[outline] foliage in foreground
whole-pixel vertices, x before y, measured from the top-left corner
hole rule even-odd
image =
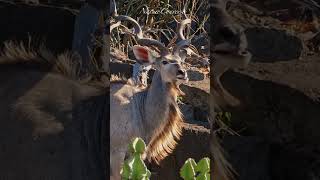
[[[183,166],[180,171],[180,176],[185,180],[210,180],[210,159],[206,157],[206,158],[201,159],[197,164],[194,159],[190,158],[187,160]]]
[[[151,172],[147,168],[142,158],[142,156],[146,148],[146,143],[140,138],[135,138],[129,145],[129,150],[132,156],[127,160],[125,161],[120,173],[121,173],[122,180],[150,180]],[[189,158],[185,163],[180,170],[180,176],[185,180],[210,180],[210,158],[205,158],[201,159],[197,164],[193,158]]]
[[[127,160],[124,163],[121,173],[122,180],[149,180],[151,175],[151,173],[147,168],[145,164],[142,159],[142,155],[146,149],[146,145],[144,141],[140,138],[135,138],[131,144],[130,142],[129,149],[130,153],[132,153],[132,156]]]

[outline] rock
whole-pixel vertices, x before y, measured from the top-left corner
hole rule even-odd
[[[179,173],[180,169],[188,158],[194,158],[197,162],[201,159],[205,157],[210,157],[209,144],[210,141],[209,130],[201,126],[186,124],[184,129],[182,138],[180,140],[178,145],[172,154],[162,161],[161,165],[158,165],[151,163],[148,166],[152,174],[151,179],[168,180],[181,180]]]
[[[238,73],[227,72],[222,79],[224,86],[229,92],[239,98],[244,106],[242,110],[238,110],[231,108],[225,110],[232,113],[232,121],[235,123],[241,123],[246,127],[239,127],[247,129],[245,133],[262,137],[270,142],[277,143],[283,143],[295,141],[303,142],[306,144],[319,144],[320,134],[318,128],[320,125],[319,119],[320,113],[320,103],[308,96],[306,94],[300,86],[299,81],[295,81],[296,88],[291,87],[280,83],[266,80],[261,80],[265,77],[261,76],[258,79]],[[285,77],[284,73],[281,77]],[[282,83],[286,82],[283,79]]]
[[[180,84],[180,89],[187,95],[183,96],[183,102],[186,102],[190,104],[195,107],[209,106],[208,103],[209,94],[205,91],[199,88],[195,87],[194,87],[187,85],[182,84],[181,86]]]
[[[315,179],[319,179],[320,166],[319,139],[320,135],[319,130],[319,116],[320,103],[307,92],[311,89],[305,87],[313,86],[314,93],[318,94],[315,98],[319,98],[319,84],[315,84],[317,78],[305,73],[311,73],[316,76],[319,71],[319,66],[317,66],[317,60],[307,59],[287,62],[278,64],[274,63],[269,66],[262,63],[256,63],[240,73],[229,71],[222,78],[222,82],[227,90],[241,100],[243,106],[241,110],[233,108],[228,108],[224,110],[232,113],[232,129],[238,130],[242,129],[241,134],[243,135],[259,137],[258,140],[246,140],[247,136],[243,139],[234,140],[224,139],[225,146],[230,152],[230,159],[240,173],[244,173],[244,179],[250,179],[253,177],[259,177],[256,171],[262,174],[268,171],[261,179],[268,178],[273,180],[294,179],[294,180],[303,179],[310,180]],[[268,73],[256,73],[263,70],[269,70]],[[247,167],[239,161],[248,162]],[[237,147],[232,150],[229,146]],[[247,149],[252,149],[251,154]],[[266,168],[263,172],[261,168]],[[258,159],[259,163],[255,161]]]
[[[230,162],[232,163],[233,167],[238,174],[237,180],[271,180],[269,173],[269,145],[260,138],[258,137],[246,137],[232,136],[228,136],[223,139],[223,146],[227,152],[229,156]]]
[[[207,106],[204,106],[200,107],[194,107],[194,120],[197,121],[204,121],[206,122],[208,120],[209,116],[209,107]]]
[[[205,75],[202,73],[196,70],[188,70],[187,72],[189,79],[189,81],[203,81],[201,80],[205,79]]]
[[[192,124],[198,124],[202,122],[207,122],[207,121],[209,114],[208,115],[209,106],[206,99],[209,95],[208,93],[204,91],[199,88],[196,87],[198,86],[191,87],[187,85],[180,85],[181,90],[182,90],[186,95],[182,97],[182,101],[185,103],[181,103],[180,107],[182,112],[184,116],[185,121]]]
[[[301,56],[303,49],[303,42],[297,37],[289,34],[282,30],[271,29],[258,27],[248,28],[246,31],[248,42],[248,47],[249,51],[253,54],[254,61],[266,62],[287,61],[299,58]]]
[[[133,67],[132,65],[124,63],[114,62],[110,62],[110,68],[111,74],[118,75],[120,74],[120,78],[121,77],[129,78],[132,77]]]
[[[289,145],[275,145],[271,146],[271,155],[270,159],[271,163],[271,167],[270,171],[273,179],[278,180],[286,179],[295,180],[300,180],[302,179],[307,180],[311,180],[320,179],[320,169],[319,152],[311,147],[304,147],[297,145],[293,145],[287,144]]]
[[[208,36],[206,36],[202,34],[201,35],[195,36],[192,40],[192,45],[194,45],[201,55],[202,54],[209,54],[209,40]]]
[[[180,104],[179,106],[184,118],[184,121],[189,123],[190,122],[194,121],[195,117],[194,119],[194,110],[192,106],[193,105],[184,104]]]
[[[286,179],[295,180],[301,180],[299,179],[309,180],[320,179],[320,174],[319,153],[313,147],[305,147],[297,145],[283,144],[270,144],[261,138],[250,136],[252,137],[226,136],[223,141],[223,146],[228,154],[231,163],[238,174],[237,180],[282,180]]]
[[[315,7],[312,3],[309,3],[305,1],[301,1],[291,0],[287,1],[275,0],[255,1],[250,0],[246,0],[242,3],[247,3],[263,12],[264,12],[264,14],[280,20],[283,21],[288,21],[294,19],[302,19],[300,18],[304,16],[303,21],[312,21],[312,16],[311,11],[316,9],[316,5]]]

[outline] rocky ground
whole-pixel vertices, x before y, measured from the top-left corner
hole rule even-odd
[[[253,7],[267,15],[258,15],[254,13],[242,12],[238,9],[233,12],[237,21],[247,28],[246,32],[248,37],[249,47],[254,56],[252,61],[247,68],[227,72],[223,77],[222,82],[229,91],[241,100],[243,104],[241,108],[230,108],[224,109],[232,113],[231,127],[242,136],[226,136],[223,144],[230,154],[230,159],[239,174],[239,179],[254,180],[264,179],[268,180],[297,179],[320,179],[319,127],[320,97],[320,57],[317,51],[318,46],[314,43],[310,47],[310,42],[317,34],[317,19],[306,21],[289,13],[297,6],[293,4],[287,4],[291,1],[282,2],[285,6],[276,5],[269,1],[255,1],[250,3]],[[280,11],[289,8],[290,12]],[[277,9],[281,12],[276,14]],[[298,8],[295,13],[299,13]],[[281,1],[272,1],[276,3]]]

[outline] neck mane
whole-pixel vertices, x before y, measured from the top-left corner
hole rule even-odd
[[[183,121],[181,112],[176,101],[177,100],[177,96],[181,94],[180,91],[175,83],[166,83],[162,81],[161,77],[158,71],[154,75],[150,88],[143,93],[144,95],[141,94],[141,98],[142,106],[139,108],[143,108],[142,112],[142,125],[145,138],[148,142],[147,150],[145,155],[149,161],[154,160],[157,164],[171,153],[175,148],[177,144],[177,140],[179,140],[182,132],[182,127]]]

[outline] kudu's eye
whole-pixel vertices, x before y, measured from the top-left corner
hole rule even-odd
[[[162,61],[163,66],[164,65],[168,64],[168,61]]]

